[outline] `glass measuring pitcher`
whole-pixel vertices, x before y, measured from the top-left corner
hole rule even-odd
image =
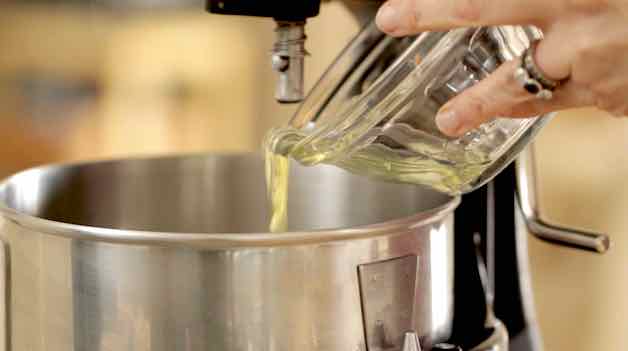
[[[266,142],[274,152],[287,155],[303,164],[310,165],[320,163],[334,164],[355,173],[390,181],[423,184],[449,194],[458,194],[468,192],[484,184],[504,168],[533,137],[549,117],[542,116],[526,119],[497,118],[458,138],[449,138],[437,129],[434,118],[440,107],[457,94],[484,78],[504,62],[518,57],[533,40],[541,37],[541,33],[533,27],[507,26],[480,28],[465,28],[444,32],[427,32],[418,36],[399,39],[385,36],[372,23],[365,27],[341,54],[320,80],[293,117],[289,127],[272,130]]]

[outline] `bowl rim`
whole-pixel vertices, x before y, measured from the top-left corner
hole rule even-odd
[[[73,239],[126,244],[168,246],[188,246],[209,249],[222,249],[233,248],[317,244],[348,240],[395,235],[414,231],[418,228],[432,224],[451,215],[460,202],[460,196],[450,197],[444,204],[416,214],[382,222],[346,228],[299,231],[280,233],[204,233],[182,232],[173,233],[158,231],[109,228],[69,223],[46,219],[22,212],[10,207],[0,197],[0,234],[5,226],[4,220],[37,233],[58,236]],[[188,159],[214,157],[259,157],[259,153],[241,152],[226,152],[222,153],[190,153],[155,156],[138,156],[51,164],[25,169],[0,181],[0,193],[1,195],[12,180],[29,172],[50,172],[54,170],[73,167],[130,161],[143,161],[177,159]]]

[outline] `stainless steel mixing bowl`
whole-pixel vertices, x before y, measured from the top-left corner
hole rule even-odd
[[[268,213],[262,159],[254,155],[196,156],[124,160],[42,167],[18,173],[0,185],[0,281],[4,283],[4,310],[0,310],[2,346],[14,351],[178,351],[381,350],[400,345],[402,332],[416,330],[424,346],[448,336],[451,327],[453,284],[453,211],[459,200],[416,186],[373,182],[332,167],[293,167],[290,189],[290,233],[267,234]]]

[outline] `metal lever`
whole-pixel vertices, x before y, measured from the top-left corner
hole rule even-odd
[[[5,351],[9,349],[8,336],[9,335],[8,328],[9,323],[8,316],[9,302],[7,299],[9,295],[8,291],[9,291],[8,271],[9,267],[8,258],[8,248],[4,241],[0,238],[0,351]],[[2,224],[0,221],[0,227]]]
[[[462,349],[458,346],[451,344],[445,343],[441,343],[436,345],[432,348],[432,351],[462,351]]]
[[[599,253],[603,253],[607,251],[610,245],[610,240],[607,235],[562,227],[547,223],[540,216],[538,204],[536,176],[536,167],[534,151],[534,145],[530,144],[520,155],[517,161],[517,195],[519,207],[523,214],[528,229],[533,235],[542,240],[559,245],[591,251]]]

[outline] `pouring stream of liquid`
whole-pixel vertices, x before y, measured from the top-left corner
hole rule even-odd
[[[275,233],[285,232],[288,228],[288,214],[287,210],[288,202],[288,196],[289,174],[290,169],[288,157],[275,153],[270,143],[264,144],[265,158],[265,167],[267,192],[271,207],[270,232]]]

